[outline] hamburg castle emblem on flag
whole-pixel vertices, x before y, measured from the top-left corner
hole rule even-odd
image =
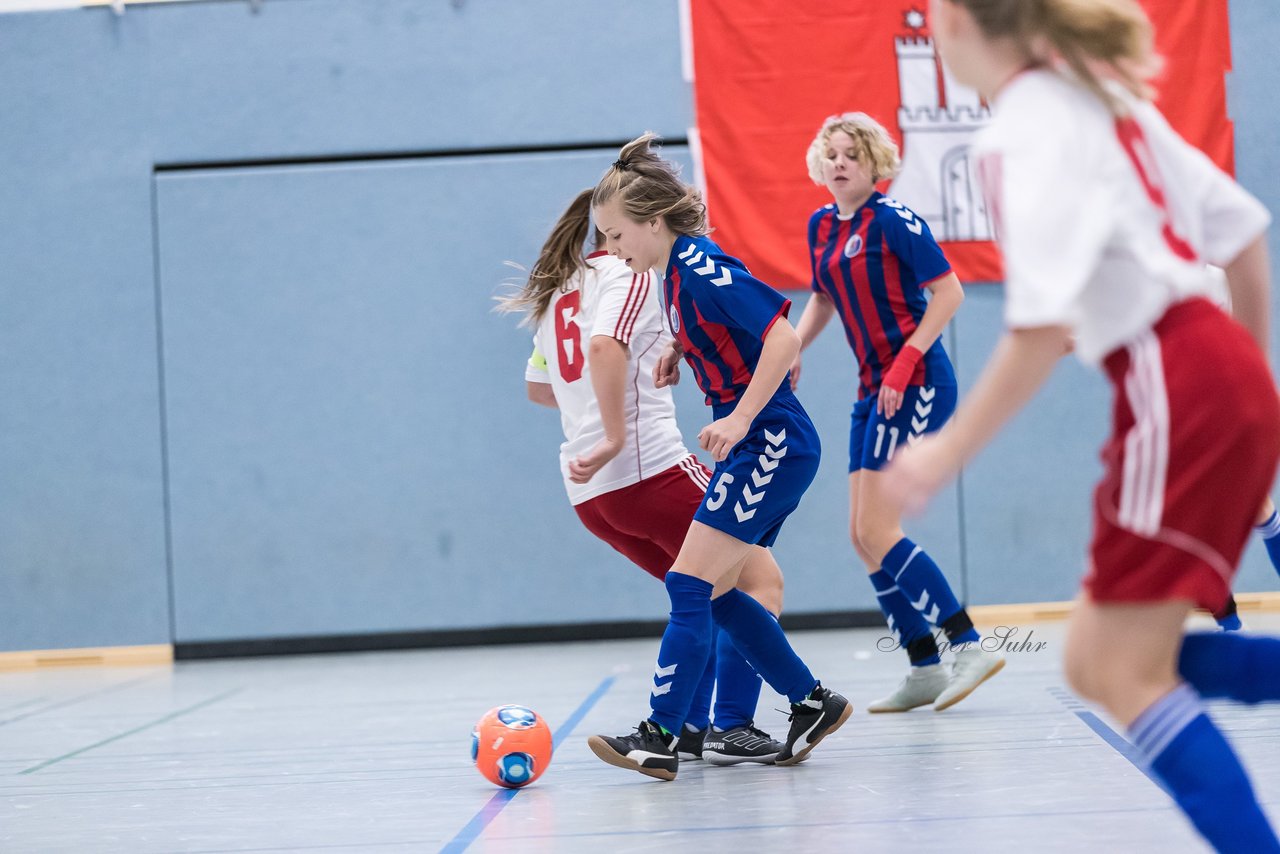
[[[992,113],[975,90],[957,83],[937,58],[933,37],[921,34],[927,20],[921,11],[913,9],[905,14],[905,22],[914,34],[895,37],[900,99],[898,118],[902,139],[902,169],[886,194],[908,206],[928,222],[939,241],[989,241],[994,239],[992,224],[970,156],[970,145],[974,134],[988,123]]]

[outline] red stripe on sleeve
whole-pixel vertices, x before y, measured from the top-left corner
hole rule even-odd
[[[613,337],[625,343],[629,342],[629,338],[625,337],[625,328],[627,324],[627,319],[636,299],[640,274],[633,273],[632,282],[623,308],[615,325]]]
[[[641,276],[641,282],[642,288],[635,303],[629,322],[624,330],[628,342],[634,333],[635,326],[642,312],[644,304],[647,298],[651,280],[651,274],[647,272]]]

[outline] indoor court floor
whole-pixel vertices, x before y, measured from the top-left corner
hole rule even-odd
[[[628,732],[646,712],[656,639],[204,661],[166,667],[62,668],[0,673],[0,852],[606,852],[933,851],[966,852],[1171,852],[1207,850],[1164,794],[1129,757],[1129,748],[1113,726],[1067,694],[1061,672],[1063,622],[1019,625],[1005,670],[959,705],[943,713],[866,714],[863,706],[891,689],[905,671],[905,655],[875,650],[882,632],[863,630],[796,632],[791,639],[819,678],[854,701],[856,713],[803,764],[788,768],[684,763],[675,782],[661,782],[601,763],[586,748],[588,734]],[[526,790],[496,790],[469,763],[470,729],[482,713],[501,703],[523,703],[547,717],[556,735],[557,755],[545,775]],[[1212,710],[1248,766],[1263,804],[1280,820],[1280,708],[1214,705]],[[756,722],[777,736],[786,732],[785,703],[766,688]],[[1245,613],[1247,627],[1280,633],[1280,614]]]

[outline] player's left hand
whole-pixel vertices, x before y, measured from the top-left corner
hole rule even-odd
[[[745,437],[750,427],[750,422],[734,413],[717,420],[703,428],[698,437],[701,448],[709,452],[716,463],[724,460],[732,449]]]
[[[900,446],[892,461],[885,470],[882,495],[885,502],[900,513],[914,514],[922,511],[933,496],[956,475],[959,465],[957,456],[951,449],[944,433],[925,437],[915,445]]]
[[[617,456],[623,446],[623,441],[604,437],[590,451],[568,462],[569,478],[575,484],[586,484],[607,463]]]
[[[879,392],[877,403],[877,410],[884,415],[886,419],[892,419],[901,406],[904,396],[903,391],[891,387],[883,383]]]

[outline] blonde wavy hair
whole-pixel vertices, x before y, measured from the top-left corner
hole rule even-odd
[[[867,166],[870,171],[873,183],[896,177],[901,169],[901,163],[898,146],[885,128],[869,115],[861,112],[852,112],[830,116],[825,120],[808,149],[806,159],[810,178],[819,186],[825,186],[822,173],[822,163],[832,134],[842,130],[854,140],[858,161]]]

